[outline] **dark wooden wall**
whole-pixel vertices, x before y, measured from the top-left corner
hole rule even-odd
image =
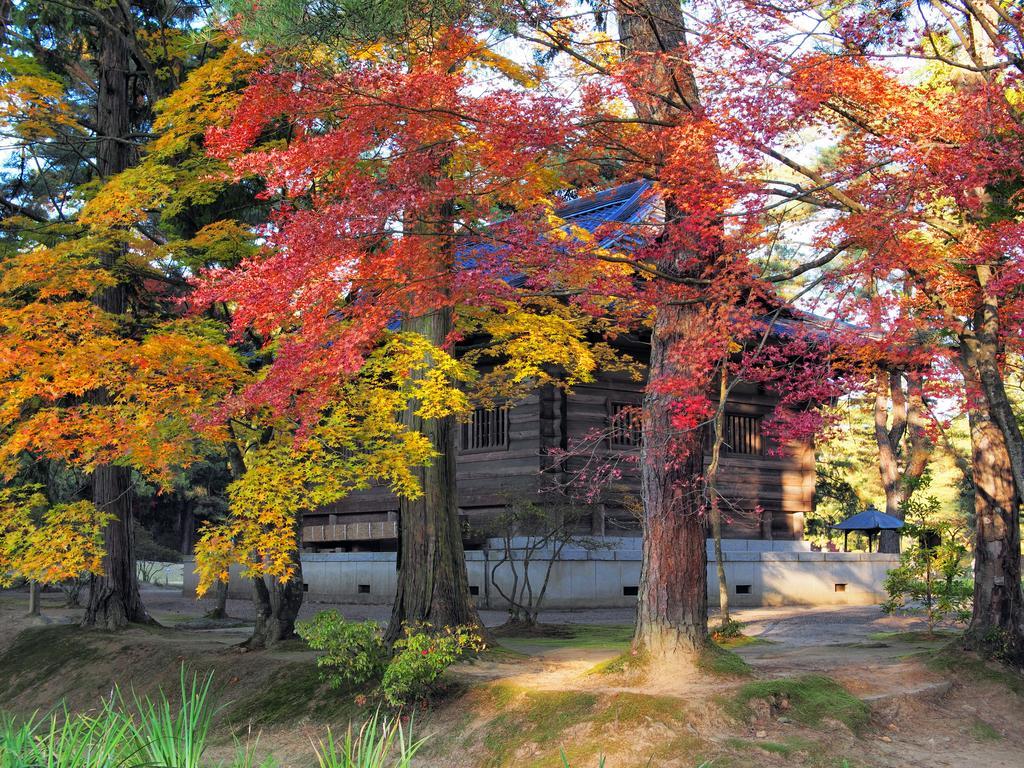
[[[460,452],[457,469],[460,509],[467,522],[470,541],[484,537],[494,514],[515,501],[547,502],[554,492],[575,491],[573,481],[582,470],[590,489],[600,479],[600,492],[594,499],[576,501],[576,506],[585,505],[579,525],[595,534],[621,535],[639,534],[639,498],[638,449],[613,446],[609,440],[612,403],[641,404],[643,385],[622,374],[602,374],[594,383],[576,386],[568,395],[553,386],[543,387],[509,408],[507,444],[498,449]],[[804,517],[811,509],[815,479],[813,446],[791,444],[778,456],[766,442],[762,455],[723,454],[719,485],[728,502],[723,506],[725,536],[734,538],[801,539]],[[305,515],[304,543],[307,548],[393,548],[398,500],[384,488],[371,488]],[[732,389],[726,413],[765,418],[771,413],[777,400],[754,385],[740,384]],[[617,470],[611,478],[600,471],[610,466]]]

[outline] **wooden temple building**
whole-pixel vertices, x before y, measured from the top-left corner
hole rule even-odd
[[[555,489],[570,486],[574,476],[595,460],[613,463],[619,470],[578,514],[580,531],[599,536],[639,536],[639,431],[636,414],[642,400],[643,382],[632,381],[626,374],[599,373],[592,383],[575,385],[569,394],[551,385],[539,388],[520,401],[491,409],[478,408],[459,430],[457,469],[459,510],[466,524],[467,546],[471,548],[486,536],[487,522],[508,505],[520,502],[551,503]],[[720,471],[720,488],[724,497],[724,536],[739,539],[801,540],[805,515],[811,511],[815,481],[814,452],[810,444],[788,444],[783,452],[773,451],[762,425],[777,404],[777,397],[753,384],[738,383],[731,391],[726,409],[725,442]],[[303,524],[303,549],[314,552],[379,551],[396,549],[399,500],[384,487],[355,492],[343,500],[305,514]],[[566,205],[560,215],[591,231],[604,222],[637,222],[652,213],[645,182],[635,182]],[[628,352],[642,363],[649,352],[638,339]],[[569,448],[579,444],[590,444],[586,455],[578,455]]]

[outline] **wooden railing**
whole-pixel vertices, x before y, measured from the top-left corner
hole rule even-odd
[[[397,538],[397,524],[393,521],[377,521],[375,522],[358,522],[330,525],[309,525],[303,527],[303,543],[316,543],[340,541],[392,540]]]

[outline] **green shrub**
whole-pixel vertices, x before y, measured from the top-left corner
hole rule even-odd
[[[743,633],[744,623],[730,618],[724,620],[716,627],[711,630],[712,639],[716,642],[721,642],[735,639],[743,637]]]
[[[358,687],[381,678],[387,665],[388,653],[382,638],[380,625],[373,621],[355,622],[347,621],[335,610],[319,612],[313,619],[297,624],[296,631],[313,650],[325,652],[317,658],[317,664],[321,671],[321,678],[333,688],[348,687]]]
[[[884,612],[889,613],[908,608],[908,603],[916,603],[915,609],[924,614],[930,634],[942,621],[966,622],[970,617],[973,601],[973,587],[966,547],[962,542],[960,532],[945,525],[940,524],[915,530],[915,526],[907,525],[910,530],[921,533],[919,539],[902,553],[899,566],[889,571],[883,585],[890,598],[881,605]]]
[[[442,673],[466,652],[479,650],[484,646],[474,626],[447,627],[437,633],[428,625],[419,625],[415,627],[404,627],[404,637],[394,642],[394,655],[383,674],[381,689],[384,699],[394,707],[422,700],[429,696]]]

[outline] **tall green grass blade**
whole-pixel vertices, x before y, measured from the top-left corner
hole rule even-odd
[[[319,768],[410,768],[413,759],[426,740],[414,740],[411,730],[407,733],[398,718],[390,719],[381,717],[379,710],[374,716],[364,723],[357,735],[349,728],[343,740],[338,741],[328,728],[326,740],[315,746]]]
[[[180,704],[176,709],[161,689],[156,699],[133,697],[138,716],[138,722],[131,721],[132,736],[139,751],[144,757],[144,768],[203,768],[201,763],[216,709],[211,702],[210,691],[213,675],[208,675],[201,683],[197,673],[193,673],[190,679],[183,665],[180,675]]]

